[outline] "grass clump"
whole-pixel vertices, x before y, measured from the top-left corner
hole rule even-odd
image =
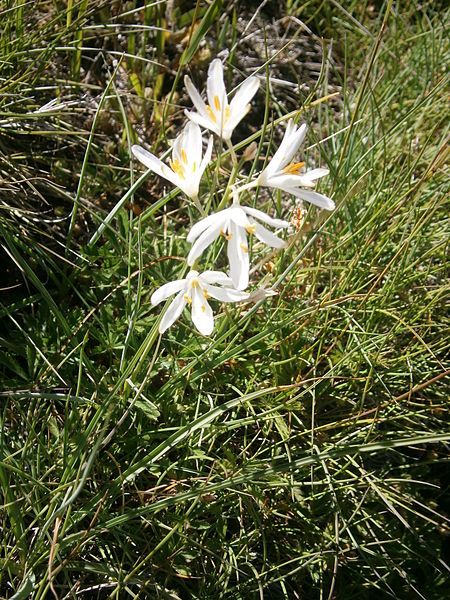
[[[423,598],[441,600],[446,589],[449,524],[448,415],[448,194],[447,163],[448,111],[445,99],[448,13],[433,3],[384,4],[379,10],[368,3],[287,3],[281,7],[255,5],[255,18],[245,31],[238,4],[201,3],[187,11],[180,6],[71,2],[61,11],[50,3],[2,6],[1,155],[0,224],[4,269],[1,338],[2,377],[0,450],[2,595],[6,597],[111,598]],[[296,231],[286,251],[260,263],[259,276],[279,293],[265,301],[236,310],[221,308],[211,340],[197,335],[185,317],[161,339],[156,314],[148,299],[157,286],[180,275],[187,249],[186,202],[154,177],[141,178],[131,159],[130,146],[138,141],[160,152],[179,129],[187,101],[180,81],[188,69],[200,86],[209,60],[225,48],[230,49],[228,72],[232,83],[255,68],[239,50],[239,39],[256,39],[254,61],[266,24],[273,37],[266,36],[269,75],[294,85],[272,82],[266,99],[260,91],[252,119],[239,130],[238,157],[252,140],[258,144],[253,169],[273,154],[282,131],[277,120],[296,108],[312,127],[307,159],[332,171],[322,190],[334,198],[339,208],[326,217],[312,206],[305,216],[286,195],[260,195],[254,202],[291,218]],[[318,53],[303,70],[308,81],[294,79],[305,50]],[[211,169],[207,186],[221,200],[215,171]],[[283,52],[298,49],[288,71]],[[44,112],[38,110],[56,96],[60,102]]]

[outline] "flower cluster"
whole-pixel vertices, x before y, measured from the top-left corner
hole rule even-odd
[[[159,330],[162,334],[178,319],[186,306],[190,306],[193,323],[202,334],[211,335],[214,325],[214,318],[208,299],[212,298],[224,302],[238,302],[252,298],[245,290],[249,284],[250,258],[248,236],[254,236],[264,244],[276,249],[285,248],[286,242],[266,227],[276,230],[287,229],[289,222],[274,218],[255,208],[241,205],[239,198],[242,192],[258,186],[279,189],[327,210],[333,210],[334,202],[329,198],[312,190],[317,180],[328,174],[328,169],[318,168],[306,171],[304,162],[292,162],[306,134],[306,125],[296,126],[293,120],[289,121],[281,144],[263,171],[249,182],[240,187],[233,185],[232,205],[206,217],[199,198],[200,183],[204,172],[211,160],[213,147],[213,136],[209,136],[205,150],[203,146],[202,127],[219,136],[234,153],[230,140],[234,129],[250,110],[250,103],[259,88],[259,79],[255,77],[246,78],[229,102],[224,82],[222,62],[217,58],[210,64],[207,81],[207,104],[188,76],[184,77],[186,88],[197,112],[185,111],[189,120],[183,131],[175,140],[172,147],[172,157],[167,164],[140,146],[134,145],[132,149],[133,155],[150,170],[169,181],[185,193],[195,204],[203,218],[193,225],[186,239],[192,245],[187,260],[190,271],[185,278],[167,283],[153,293],[151,303],[156,305],[175,295],[160,321]],[[222,272],[209,270],[199,273],[197,263],[208,247],[220,237],[226,240],[229,266],[229,275]]]

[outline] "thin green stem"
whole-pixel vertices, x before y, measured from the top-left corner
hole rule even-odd
[[[237,167],[238,163],[238,159],[233,145],[230,139],[226,139],[225,142],[230,152],[230,153],[234,167]]]

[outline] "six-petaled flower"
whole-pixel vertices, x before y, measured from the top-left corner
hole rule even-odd
[[[253,235],[265,244],[275,248],[281,248],[285,247],[285,242],[260,224],[258,220],[274,228],[286,228],[290,225],[285,221],[273,218],[263,212],[253,208],[236,205],[206,217],[195,224],[188,235],[187,240],[193,244],[187,260],[190,267],[199,258],[206,248],[211,244],[221,235],[227,240],[227,252],[230,268],[230,276],[236,288],[240,290],[244,289],[248,286],[249,276],[249,252],[247,234]]]
[[[223,67],[222,63],[218,58],[211,62],[208,72],[207,85],[207,92],[208,104],[206,104],[188,76],[185,77],[185,86],[197,112],[184,111],[190,120],[210,130],[225,140],[230,140],[235,127],[244,117],[250,109],[250,102],[257,91],[259,86],[259,80],[255,77],[249,77],[239,87],[230,103],[228,101],[226,89],[224,84]]]
[[[309,202],[327,210],[333,210],[335,206],[333,200],[308,188],[313,188],[318,179],[329,174],[328,169],[318,168],[304,172],[305,162],[291,162],[297,152],[305,137],[307,127],[305,123],[297,129],[294,120],[290,120],[287,125],[283,140],[268,165],[260,174],[256,181],[257,185],[279,189],[292,194],[298,198]]]
[[[225,274],[218,271],[206,271],[200,274],[195,270],[191,270],[185,278],[167,283],[154,292],[151,298],[152,305],[156,305],[173,295],[177,294],[162,317],[159,327],[159,333],[164,333],[180,316],[183,310],[188,304],[191,308],[191,314],[192,320],[197,329],[204,335],[211,335],[214,325],[214,318],[212,310],[208,302],[208,298],[213,298],[223,302],[239,302],[248,298],[248,294],[232,288],[232,280]]]
[[[154,155],[138,145],[132,145],[132,151],[135,157],[149,169],[168,180],[183,191],[190,198],[198,202],[199,187],[201,178],[211,158],[212,150],[212,137],[210,137],[206,151],[203,156],[203,141],[200,127],[195,123],[189,122],[179,136],[175,139],[172,149],[172,158],[169,163],[170,167]]]

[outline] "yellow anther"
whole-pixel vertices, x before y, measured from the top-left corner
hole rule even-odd
[[[240,246],[244,253],[248,253],[248,246],[242,243],[241,242]]]
[[[231,233],[228,233],[228,234],[222,229],[221,228],[220,235],[221,235],[227,240],[231,240],[232,238],[233,237]]]
[[[183,147],[181,150],[181,154],[182,160],[186,165],[187,163],[187,156],[185,151]]]
[[[246,231],[251,235],[255,233],[256,229],[256,224],[250,224],[245,227]]]
[[[210,295],[208,291],[204,289],[203,291],[203,295],[205,299],[207,299],[211,296]]]
[[[189,304],[193,303],[192,302],[192,299],[190,297],[186,292],[183,296],[184,300]]]
[[[197,279],[193,279],[191,282],[191,287],[193,288],[197,288],[199,287],[199,283]]]
[[[171,159],[170,164],[172,170],[182,178],[184,179],[185,177],[184,168],[181,164],[180,161],[176,160],[172,161]]]
[[[215,115],[214,112],[209,105],[207,105],[206,109],[209,117],[215,124],[217,120]]]
[[[197,167],[196,162],[195,160],[192,165],[192,172],[195,172]]]
[[[224,113],[224,117],[225,121],[229,120],[229,119],[231,115],[231,110],[229,106],[226,106]]]
[[[300,162],[296,163],[292,163],[287,166],[283,169],[283,172],[289,174],[299,174],[300,169],[305,166],[305,162]]]
[[[202,304],[201,307],[202,312],[205,312],[206,310],[206,305],[204,304]]]
[[[214,105],[217,111],[219,111],[221,110],[221,106],[219,97],[216,94],[214,97]]]

